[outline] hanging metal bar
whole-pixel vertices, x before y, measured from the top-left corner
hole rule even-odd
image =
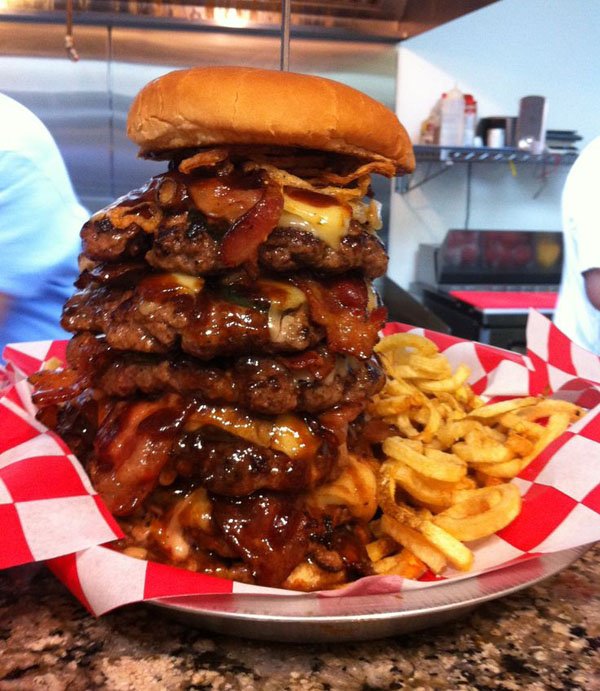
[[[291,8],[291,0],[281,0],[281,30],[280,71],[289,71],[290,40],[290,30]]]
[[[69,59],[75,62],[80,59],[74,44],[73,33],[73,0],[67,0],[66,9],[66,23],[65,46],[66,53]]]

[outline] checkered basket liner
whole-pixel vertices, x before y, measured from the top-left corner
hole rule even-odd
[[[0,472],[0,569],[34,561],[46,563],[92,613],[98,615],[128,603],[183,596],[234,593],[307,597],[303,594],[235,582],[128,557],[110,548],[110,542],[122,536],[119,527],[93,489],[83,469],[63,441],[36,421],[26,377],[54,357],[64,361],[65,342],[37,342],[7,346],[3,357],[9,363],[0,380]],[[514,522],[495,535],[471,545],[475,555],[474,569],[467,574],[449,571],[443,577],[412,581],[394,576],[370,576],[341,589],[317,594],[325,598],[395,592],[408,589],[433,587],[441,581],[467,579],[545,553],[556,552],[592,543],[600,539],[600,359],[570,342],[555,326],[539,313],[531,311],[527,331],[528,351],[525,355],[402,324],[388,324],[384,333],[411,331],[431,338],[454,366],[465,362],[471,369],[470,381],[476,393],[491,398],[543,393],[574,401],[591,411],[557,439],[514,480],[523,494],[523,510]]]

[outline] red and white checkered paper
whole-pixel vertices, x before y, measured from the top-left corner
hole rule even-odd
[[[11,380],[0,402],[0,568],[43,560],[92,613],[99,615],[121,605],[148,600],[194,595],[216,595],[230,593],[308,597],[299,593],[244,584],[128,557],[104,546],[122,533],[89,483],[87,475],[62,441],[36,421],[25,377],[53,357],[64,359],[65,342],[39,342],[9,346],[3,355],[9,364],[1,381]],[[527,328],[528,354],[524,355],[401,324],[389,324],[384,332],[412,331],[422,333],[435,341],[454,367],[463,362],[471,366],[471,384],[477,393],[492,398],[544,393],[578,402],[591,411],[554,442],[514,480],[523,493],[523,509],[519,517],[498,534],[470,545],[475,555],[474,569],[467,574],[450,571],[441,578],[429,577],[417,582],[394,576],[373,576],[359,580],[343,589],[317,594],[323,598],[383,593],[434,586],[441,581],[469,578],[540,554],[565,550],[600,540],[600,358],[574,345],[541,314],[531,311]]]

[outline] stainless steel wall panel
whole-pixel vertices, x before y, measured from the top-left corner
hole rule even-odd
[[[60,25],[0,22],[0,89],[31,108],[48,126],[61,148],[78,194],[91,211],[99,208],[165,169],[165,164],[139,160],[135,146],[125,137],[126,114],[137,91],[150,80],[173,69],[199,65],[239,64],[278,69],[280,49],[278,36],[244,33],[95,26],[75,26],[75,41],[81,60],[77,63],[68,62],[64,52],[64,27]],[[363,91],[393,108],[395,98],[396,48],[388,43],[320,40],[311,38],[292,38],[290,69],[337,79]],[[388,206],[390,187],[387,180],[375,179],[376,195]]]
[[[0,22],[0,91],[14,98],[28,107],[44,122],[55,138],[64,158],[76,190],[83,204],[92,210],[103,204],[109,198],[111,185],[110,158],[111,120],[110,102],[107,79],[109,53],[106,29],[101,27],[77,27],[76,32],[77,45],[83,59],[76,63],[70,62],[64,55],[64,28],[59,25]]]

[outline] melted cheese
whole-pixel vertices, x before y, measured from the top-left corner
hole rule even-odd
[[[313,434],[309,430],[305,422],[296,416],[289,414],[278,416],[273,425],[271,431],[271,439],[270,446],[273,450],[281,452],[291,458],[310,457],[318,452],[319,442]]]
[[[338,247],[341,240],[348,231],[352,215],[352,211],[349,205],[340,203],[331,196],[331,204],[321,203],[317,205],[311,203],[310,193],[302,196],[290,194],[284,191],[284,208],[278,224],[282,227],[290,227],[308,231],[334,249]],[[314,195],[322,200],[328,199],[325,195]]]
[[[207,425],[220,428],[251,443],[283,453],[293,459],[310,457],[316,453],[320,445],[320,441],[310,430],[305,422],[300,418],[291,414],[279,416],[274,420],[253,417],[249,414],[232,407],[217,407],[205,405],[201,405],[197,410],[191,413],[186,422],[185,429],[189,431],[196,431]]]
[[[137,290],[138,294],[141,298],[137,308],[142,315],[149,316],[153,314],[157,305],[171,298],[186,295],[194,297],[203,290],[205,282],[203,278],[180,273],[161,273],[148,276],[140,281]]]
[[[381,216],[381,210],[382,206],[380,202],[372,198],[368,206],[367,215],[367,224],[372,230],[377,231],[382,228],[383,224]]]
[[[361,200],[351,200],[349,203],[352,210],[352,218],[357,221],[367,229],[372,232],[380,230],[382,226],[381,211],[381,204],[373,198],[367,203]]]
[[[191,413],[186,422],[185,427],[187,431],[194,431],[208,425],[217,427],[233,435],[255,444],[267,447],[269,446],[270,430],[266,422],[255,418],[235,408],[229,407],[217,407],[205,405],[201,405],[197,410]]]
[[[256,282],[259,291],[269,300],[271,305],[282,311],[289,311],[299,308],[306,300],[306,296],[300,289],[288,283],[269,279],[259,278]]]
[[[365,280],[367,291],[367,312],[371,312],[379,306],[379,297],[377,292],[371,281]]]
[[[166,524],[158,522],[158,528],[155,532],[155,538],[175,562],[181,562],[189,557],[191,549],[184,532],[186,527],[192,527],[206,532],[210,532],[212,507],[205,488],[198,488],[177,503],[167,518]]]
[[[201,292],[204,286],[205,282],[203,278],[181,273],[172,272],[168,273],[152,274],[142,279],[139,284],[139,291],[142,295],[150,300],[173,295],[196,295]]]
[[[284,342],[285,338],[284,327],[288,320],[285,320],[286,314],[292,311],[299,309],[306,301],[306,296],[300,289],[288,283],[266,279],[258,279],[256,282],[260,291],[269,300],[268,325],[271,340],[275,343]]]
[[[190,275],[177,272],[172,272],[170,276],[177,286],[179,288],[184,292],[191,294],[198,294],[202,289],[204,285],[204,280],[200,277]]]

